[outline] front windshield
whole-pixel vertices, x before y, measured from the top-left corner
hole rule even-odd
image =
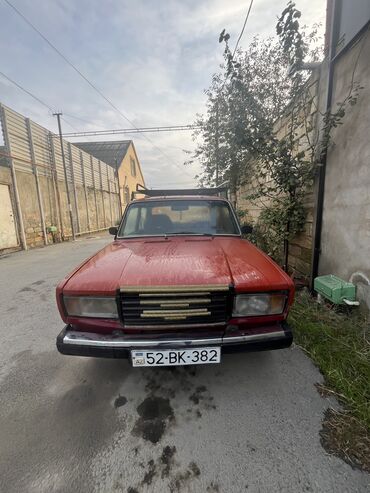
[[[118,237],[130,237],[158,235],[179,235],[183,234],[196,235],[239,235],[240,233],[234,216],[228,203],[223,201],[209,200],[160,200],[158,201],[151,201],[133,204],[129,206],[125,219],[121,225],[118,233]]]

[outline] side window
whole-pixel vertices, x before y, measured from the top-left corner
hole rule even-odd
[[[131,170],[131,175],[135,177],[136,177],[136,165],[135,158],[134,160],[131,156],[130,160]]]
[[[137,207],[132,207],[128,210],[127,217],[125,227],[125,235],[132,235],[136,233],[138,228],[137,229],[138,223],[138,216],[139,208]]]
[[[138,225],[137,223],[138,228],[137,228],[139,232],[144,230],[145,225],[147,216],[148,214],[148,208],[144,207],[142,207],[139,209],[140,211],[138,219]]]

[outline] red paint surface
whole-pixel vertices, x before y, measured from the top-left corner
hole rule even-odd
[[[61,300],[61,293],[68,295],[98,295],[115,296],[117,289],[126,286],[195,285],[214,284],[233,284],[237,293],[289,290],[289,306],[293,300],[294,288],[292,280],[266,255],[249,242],[238,237],[204,237],[181,236],[164,238],[146,238],[114,241],[84,263],[58,285],[57,290],[58,306],[64,321],[86,330],[90,327],[93,332],[100,328],[103,332],[122,327],[119,321],[109,321],[69,318],[65,316]],[[230,324],[256,325],[286,318],[287,310],[282,316],[235,319],[231,320]]]

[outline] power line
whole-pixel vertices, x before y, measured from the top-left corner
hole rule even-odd
[[[138,133],[159,132],[180,131],[193,130],[200,127],[196,125],[190,125],[177,125],[167,126],[145,127],[139,127],[134,129],[130,128],[103,130],[93,131],[95,130],[87,131],[78,131],[74,133],[64,133],[65,136],[70,137],[95,136],[104,135],[127,134]]]
[[[67,113],[61,113],[61,115],[63,114],[64,116],[61,116],[61,119],[70,127],[77,132],[79,130],[64,117],[66,116],[70,118],[74,118],[79,119],[78,117],[74,117],[74,116]],[[88,137],[86,138],[90,141],[92,140]],[[63,137],[67,134],[63,133]]]
[[[52,112],[53,112],[53,109],[46,103],[26,89],[18,83],[2,72],[0,70],[0,75],[7,80],[17,87],[22,91],[27,94],[34,99],[39,103],[47,108]]]
[[[24,87],[8,76],[2,72],[0,70],[0,75],[7,80],[17,87],[19,89],[31,97],[35,100],[40,104],[46,107],[52,113],[54,112],[53,108],[44,101],[42,100],[37,96],[32,93]],[[75,130],[77,129],[64,118],[62,118],[65,123],[69,126]]]
[[[53,114],[55,111],[51,106],[17,82],[11,78],[1,71],[0,70],[0,75],[14,85],[19,89],[31,97],[35,100],[40,104],[44,106]],[[76,131],[75,133],[63,133],[63,137],[72,136],[85,135],[88,139],[88,132],[82,133],[77,131],[76,127],[69,122],[61,115],[61,119],[70,127]],[[191,127],[191,125],[183,126],[173,126],[174,128],[179,127]],[[132,132],[136,132],[131,129],[120,129],[125,130]],[[115,130],[114,133],[120,133],[120,130]],[[67,116],[72,117],[72,115],[67,114]],[[150,129],[151,127],[146,127],[146,129]],[[161,127],[152,127],[154,128],[163,128]],[[170,127],[162,127],[165,128],[172,128]],[[187,173],[189,177],[191,175]],[[109,131],[103,131],[106,132],[111,132]],[[176,182],[172,184],[177,184]]]
[[[233,59],[238,47],[240,41],[243,35],[251,10],[253,4],[253,0],[251,0],[249,6],[245,20],[240,34],[239,36],[233,52],[232,57]]]
[[[228,74],[226,74],[216,100],[216,129],[215,142],[216,162],[216,166],[215,181],[217,187],[219,176],[219,140],[218,136],[219,120],[219,103],[218,96],[222,92],[224,88],[228,78]],[[233,61],[237,49],[240,41],[243,35],[246,25],[248,21],[251,10],[253,4],[253,0],[251,0],[249,6],[244,22],[242,29],[238,38],[231,57],[231,61]]]
[[[103,98],[126,120],[132,125],[134,126],[132,122],[106,97],[75,65],[52,43],[49,40],[33,23],[26,18],[24,14],[15,7],[12,3],[7,0],[3,1],[18,14],[42,39],[70,66]]]
[[[67,113],[64,112],[63,114],[68,117],[74,119],[78,120],[89,125],[94,125],[96,124],[92,122],[82,118],[75,115],[74,115]],[[99,127],[103,129],[103,128],[100,124]],[[78,131],[77,128],[76,131]]]
[[[113,102],[104,95],[102,91],[97,88],[66,56],[35,26],[29,21],[25,15],[21,12],[8,0],[3,1],[18,14],[43,40],[76,72],[88,83],[90,87],[94,90],[123,118],[134,128],[137,129],[134,123],[120,110],[115,106]],[[150,139],[145,135],[143,134],[144,138],[150,142],[154,148],[155,148],[165,157],[182,171],[186,174],[188,174],[181,166],[176,163],[172,162],[171,158],[159,147]]]
[[[232,60],[233,60],[240,41],[243,35],[247,22],[249,18],[250,13],[253,3],[254,0],[251,0],[249,6],[244,22],[241,32],[238,38],[232,54]],[[223,83],[221,87],[220,91],[221,93],[227,81],[228,76],[226,75],[224,79]]]

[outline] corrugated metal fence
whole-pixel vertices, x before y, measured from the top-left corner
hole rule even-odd
[[[119,220],[120,213],[118,180],[114,169],[106,163],[100,161],[67,141],[63,140],[63,148],[65,156],[67,183],[65,179],[60,140],[58,136],[0,103],[0,112],[5,148],[0,157],[10,170],[12,198],[17,220],[19,240],[23,248],[68,239],[72,234],[72,230],[67,197],[67,186],[69,192],[74,230],[77,235],[105,229]]]

